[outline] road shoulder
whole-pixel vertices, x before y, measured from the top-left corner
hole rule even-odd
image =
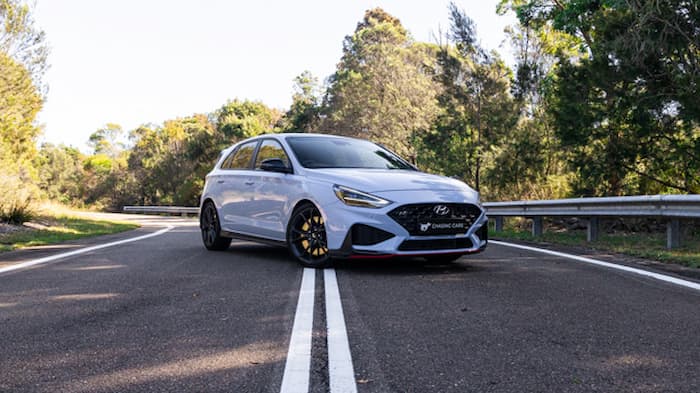
[[[545,242],[537,242],[507,239],[502,239],[497,236],[492,236],[493,240],[532,247],[600,260],[601,261],[668,275],[700,283],[700,269],[674,264],[631,256],[614,252],[598,250],[582,246],[569,246]]]

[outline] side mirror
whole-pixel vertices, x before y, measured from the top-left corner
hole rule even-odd
[[[266,171],[282,173],[292,173],[292,169],[286,166],[283,160],[276,158],[272,158],[263,160],[260,166],[260,170]]]

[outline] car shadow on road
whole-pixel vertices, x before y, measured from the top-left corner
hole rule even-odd
[[[335,260],[331,266],[337,270],[361,274],[412,275],[430,275],[453,274],[463,274],[480,272],[486,270],[486,267],[478,264],[486,259],[480,258],[472,261],[466,256],[454,262],[438,264],[428,262],[423,258],[396,258],[383,259],[357,259]],[[226,252],[239,257],[263,260],[268,262],[291,263],[296,263],[287,248],[242,241],[234,241],[231,246]]]
[[[455,262],[442,264],[430,263],[421,258],[393,258],[391,259],[357,260],[343,260],[335,261],[334,266],[337,270],[350,272],[358,274],[383,275],[424,275],[465,274],[478,272],[484,270],[484,267],[468,263],[462,259]]]
[[[295,263],[286,248],[280,246],[268,245],[242,241],[234,241],[226,252],[240,256],[258,259],[274,260],[274,261]]]

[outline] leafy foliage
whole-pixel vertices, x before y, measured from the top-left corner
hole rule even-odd
[[[31,217],[32,208],[31,203],[40,196],[38,190],[34,185],[35,171],[31,161],[36,153],[35,142],[40,130],[33,122],[42,105],[42,100],[27,70],[20,64],[0,50],[0,220],[19,223]]]
[[[35,85],[41,90],[45,90],[42,81],[43,75],[48,68],[47,60],[49,49],[46,43],[46,37],[43,31],[35,27],[30,6],[21,0],[0,0],[0,52],[20,63],[31,76]]]
[[[415,149],[412,143],[414,136],[428,130],[437,112],[436,87],[432,77],[435,67],[434,46],[414,43],[399,20],[378,8],[367,11],[353,34],[345,38],[342,57],[336,72],[330,79],[330,85],[326,93],[321,129],[325,132],[366,138],[382,143],[398,153],[410,157],[415,157]]]
[[[25,160],[31,158],[35,152],[35,142],[40,130],[34,125],[34,120],[42,106],[43,102],[34,85],[27,70],[8,56],[0,52],[0,137],[8,153],[13,155],[17,160]]]
[[[318,129],[320,120],[320,97],[321,95],[318,83],[318,79],[312,75],[309,71],[305,71],[294,79],[294,92],[291,106],[282,119],[282,129],[286,132],[311,132]]]
[[[511,72],[495,53],[488,53],[478,45],[474,22],[452,2],[450,9],[451,28],[448,35],[448,44],[441,47],[437,54],[438,71],[436,78],[442,87],[439,99],[440,112],[430,132],[422,136],[421,141],[422,151],[419,163],[435,171],[458,177],[473,185],[479,191],[482,187],[482,174],[485,168],[492,164],[500,146],[509,136],[517,118],[513,99],[510,93]]]
[[[699,125],[697,91],[700,75],[699,50],[700,36],[698,3],[685,1],[597,0],[544,1],[540,0],[505,0],[500,3],[501,10],[513,9],[519,17],[521,29],[536,35],[555,58],[539,85],[544,101],[540,103],[551,120],[561,147],[567,154],[564,158],[573,172],[573,192],[577,195],[611,195],[677,192],[696,193],[700,191],[698,175],[700,171],[698,129]],[[527,82],[532,68],[528,62],[519,68],[518,79]]]
[[[223,149],[242,139],[270,132],[327,132],[375,140],[433,172],[460,178],[477,188],[488,200],[634,194],[700,193],[700,102],[696,97],[700,82],[700,5],[686,0],[501,0],[497,12],[515,12],[520,23],[508,29],[518,65],[512,71],[496,53],[480,47],[474,21],[453,3],[449,7],[450,29],[437,43],[416,42],[398,19],[380,8],[369,9],[343,43],[343,53],[335,72],[323,84],[307,70],[295,78],[291,106],[285,113],[255,101],[234,99],[211,111],[127,130],[111,123],[95,131],[87,141],[93,150],[86,155],[73,148],[46,144],[37,152],[35,145],[40,131],[34,120],[43,103],[41,77],[47,68],[45,34],[34,26],[30,7],[20,0],[0,0],[0,185],[0,219],[21,221],[31,214],[31,202],[42,197],[80,205],[117,209],[126,204],[197,204],[204,178]]]

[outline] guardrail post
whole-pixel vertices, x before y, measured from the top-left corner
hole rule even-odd
[[[667,249],[671,249],[680,247],[680,243],[681,243],[680,239],[681,235],[680,220],[678,219],[671,219],[667,224]]]
[[[537,216],[532,218],[532,235],[535,236],[541,236],[543,232],[543,221],[542,217]]]
[[[501,232],[503,231],[503,227],[504,221],[503,217],[499,216],[497,217],[495,217],[495,232]]]
[[[599,218],[595,217],[590,217],[587,221],[587,242],[593,242],[598,240],[599,234],[600,225]]]

